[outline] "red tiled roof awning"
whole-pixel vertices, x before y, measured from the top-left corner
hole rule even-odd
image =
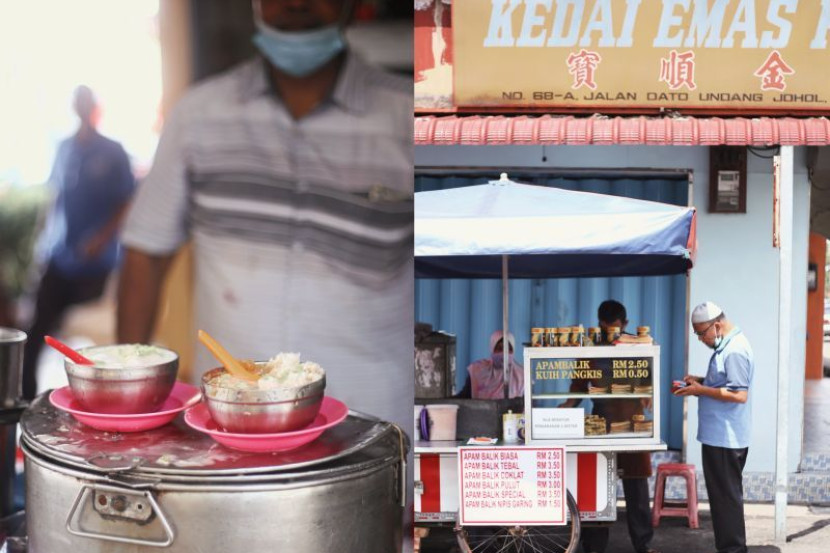
[[[669,145],[701,146],[720,145],[754,146],[793,145],[823,146],[830,144],[830,120],[824,117],[802,118],[735,118],[666,116],[662,117],[614,117],[602,116],[584,117],[543,115],[539,116],[421,116],[414,119],[414,144],[419,145]]]

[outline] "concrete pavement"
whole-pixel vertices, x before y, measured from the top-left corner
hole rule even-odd
[[[830,550],[830,507],[804,506],[789,506],[787,517],[787,543],[777,544],[775,540],[774,504],[746,504],[745,515],[748,545],[751,553],[825,553]],[[700,503],[699,508],[700,528],[695,530],[689,529],[685,518],[663,518],[655,532],[653,547],[663,553],[714,553],[715,549],[711,517],[708,504]],[[613,526],[611,532],[611,542],[605,553],[632,553],[625,522],[623,502],[621,502],[617,521]]]
[[[830,506],[792,506],[788,507],[787,530],[787,542],[783,544],[774,543],[774,504],[747,504],[745,510],[748,543],[750,553],[825,553],[830,550]],[[659,527],[655,529],[655,536],[652,546],[662,553],[715,553],[711,517],[708,504],[702,502],[699,506],[700,529],[689,529],[685,518],[662,518]],[[610,543],[605,553],[633,553],[626,528],[624,502],[620,500],[617,521],[612,525]],[[457,553],[452,532],[446,528],[433,528],[429,536],[422,544],[422,553]]]

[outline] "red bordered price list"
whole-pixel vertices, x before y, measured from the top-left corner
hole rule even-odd
[[[541,448],[522,447],[512,448],[501,447],[491,448],[459,448],[460,524],[475,525],[519,524],[526,525],[565,525],[565,484],[566,480],[565,451],[563,447]]]

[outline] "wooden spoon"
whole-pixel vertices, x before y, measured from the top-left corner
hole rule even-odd
[[[198,338],[225,368],[230,374],[238,378],[250,381],[257,381],[260,376],[247,370],[226,350],[208,334],[202,330],[198,330]]]
[[[94,365],[94,362],[71,348],[60,341],[50,336],[45,336],[44,341],[50,346],[58,351],[73,362],[77,364],[86,365]]]

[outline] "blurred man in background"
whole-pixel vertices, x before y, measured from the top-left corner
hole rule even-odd
[[[23,375],[23,396],[31,400],[37,392],[36,374],[43,337],[57,330],[68,307],[101,298],[108,278],[118,261],[118,231],[135,187],[135,181],[127,154],[121,145],[97,132],[99,109],[93,90],[86,86],[79,86],[74,93],[73,106],[80,122],[77,132],[59,145],[49,182],[54,192],[54,204],[49,211],[42,241],[46,268],[38,287],[34,317],[25,347]]]
[[[238,357],[268,359],[280,351],[297,352],[327,369],[327,392],[354,408],[409,427],[413,390],[411,322],[413,318],[412,222],[413,218],[412,81],[368,66],[348,49],[342,34],[354,11],[353,0],[265,0],[253,2],[258,57],[195,86],[175,108],[165,124],[153,167],[141,187],[125,228],[126,255],[118,302],[118,334],[121,342],[149,342],[161,288],[173,255],[191,238],[193,245],[195,322]],[[217,364],[203,347],[197,347],[193,380]]]

